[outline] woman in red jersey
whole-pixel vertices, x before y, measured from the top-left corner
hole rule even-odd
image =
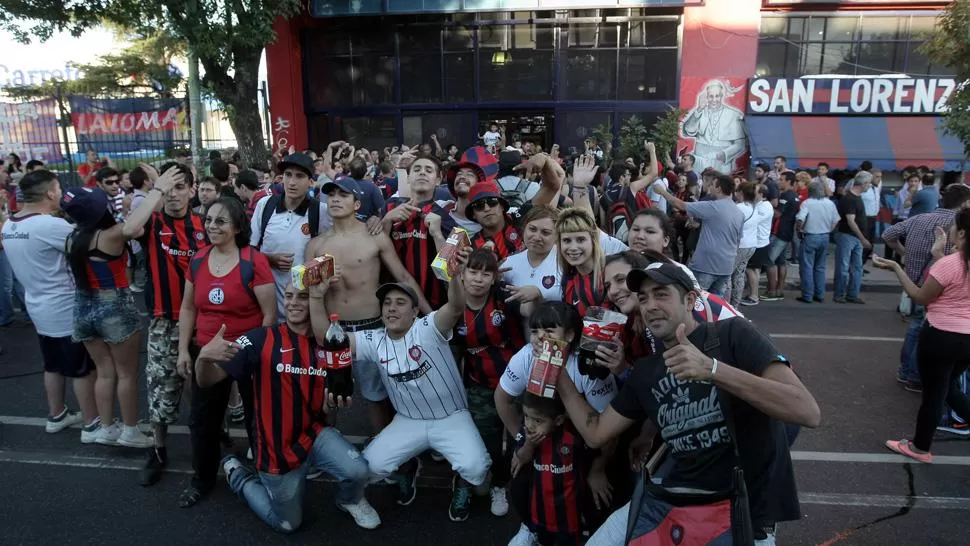
[[[558,254],[559,267],[562,274],[561,281],[563,300],[567,304],[576,308],[580,316],[584,316],[589,307],[601,305],[604,301],[603,280],[604,255],[600,242],[600,232],[591,213],[585,209],[569,208],[561,212],[555,225],[559,237]]]
[[[191,263],[180,310],[178,371],[186,379],[190,378],[199,349],[214,337],[222,325],[226,326],[224,338],[234,340],[255,328],[272,326],[277,323],[276,290],[268,259],[250,245],[251,231],[244,204],[234,196],[221,198],[210,204],[205,214],[204,223],[211,246],[197,253]],[[220,445],[224,417],[229,401],[232,381],[227,379],[204,389],[192,380],[190,433],[193,450],[194,475],[189,488],[185,490],[179,500],[181,507],[191,507],[215,487],[221,456]],[[240,384],[240,390],[247,417],[252,415],[250,387]]]
[[[68,257],[76,287],[73,339],[83,343],[96,365],[95,399],[100,420],[96,434],[90,436],[92,442],[138,448],[151,448],[153,441],[137,429],[138,415],[138,375],[141,321],[130,289],[127,275],[128,239],[123,231],[124,225],[116,223],[107,194],[99,188],[76,188],[63,193],[61,207],[74,221],[77,228],[68,240]],[[118,426],[113,417],[114,400],[117,392],[123,424]]]

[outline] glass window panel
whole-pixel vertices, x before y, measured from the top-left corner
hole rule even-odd
[[[855,16],[841,16],[837,17],[826,17],[825,41],[851,41],[857,38],[856,31],[859,17]]]
[[[804,35],[807,26],[808,17],[788,17],[789,22],[787,39],[797,41],[806,39]]]
[[[390,116],[378,117],[338,117],[334,116],[335,131],[341,139],[351,143],[358,148],[363,147],[370,149],[381,149],[399,144],[396,135],[395,118]]]
[[[332,58],[324,58],[312,63],[308,60],[306,88],[309,92],[311,105],[316,108],[340,105],[354,104],[353,84],[354,80],[350,57],[334,57]]]
[[[389,104],[395,101],[394,87],[395,77],[395,59],[391,56],[376,56],[358,57],[354,56],[355,96],[355,105],[363,106],[377,104]]]
[[[445,89],[444,100],[448,102],[471,102],[475,100],[474,77],[474,53],[470,51],[465,53],[446,53],[444,59],[444,81]]]
[[[584,142],[586,138],[593,136],[595,130],[601,125],[605,127],[610,126],[612,115],[608,112],[561,112],[556,116],[556,121],[559,126],[560,154],[566,156],[571,148],[575,148],[579,152],[584,151]],[[601,147],[605,147],[605,143],[600,143]]]
[[[596,47],[598,35],[599,26],[595,24],[570,24],[568,31],[568,47]]]
[[[855,75],[856,53],[857,44],[825,43],[823,53],[820,74],[832,74]]]
[[[497,48],[504,49],[508,47],[507,38],[509,27],[504,25],[489,25],[478,28],[480,48]]]
[[[782,77],[786,75],[786,59],[789,49],[795,50],[796,54],[798,50],[796,46],[791,46],[787,43],[767,42],[763,42],[759,45],[758,54],[758,60],[756,70],[756,75],[760,77],[773,76],[778,77]],[[797,56],[795,56],[795,63],[792,68],[797,70]]]
[[[324,115],[314,115],[309,117],[308,124],[308,140],[309,148],[315,150],[324,150],[328,144],[333,141],[330,138],[330,130],[328,116]]]
[[[421,142],[429,142],[431,134],[435,134],[444,151],[452,144],[457,145],[461,153],[476,142],[476,136],[473,113],[425,113],[421,115]]]
[[[306,43],[306,51],[312,55],[316,53],[329,56],[338,55],[346,55],[350,53],[350,35],[345,33],[333,32],[305,31]]]
[[[613,100],[615,96],[614,90],[615,86],[616,50],[570,50],[565,55],[565,77],[562,86],[562,97],[569,100]]]
[[[442,97],[441,82],[442,73],[441,66],[441,58],[440,53],[434,52],[430,54],[401,54],[400,59],[401,89],[401,102],[406,103],[421,103],[440,102]]]
[[[443,31],[443,45],[445,51],[462,51],[472,49],[474,45],[473,40],[473,29],[461,27],[449,28]]]
[[[426,27],[418,26],[402,29],[399,33],[400,37],[399,46],[401,53],[430,53],[437,52],[440,48],[440,29],[435,27]]]
[[[621,31],[628,36],[629,47],[642,47],[677,46],[678,32],[679,23],[675,21],[647,21],[632,21],[628,24],[621,25]],[[626,44],[626,39],[621,36],[621,44]]]
[[[797,71],[797,76],[819,74],[822,62],[823,44],[801,44],[799,67]],[[790,66],[787,70],[791,70]]]
[[[825,23],[826,21],[824,17],[812,16],[809,20],[807,27],[807,32],[805,38],[806,40],[815,41],[820,41],[825,39]]]
[[[913,76],[917,76],[929,73],[929,60],[927,56],[917,50],[920,44],[918,43],[910,43],[908,46],[908,51],[907,60],[905,68],[906,73]]]
[[[900,59],[899,52],[905,49],[905,43],[898,42],[880,43],[868,43],[864,42],[860,44],[856,71],[857,75],[875,75],[889,73],[901,72],[904,66]]]
[[[882,41],[899,39],[901,32],[905,27],[908,17],[890,17],[866,16],[862,18],[861,29],[861,41]]]
[[[402,142],[409,143],[420,143],[424,141],[424,133],[422,129],[422,120],[420,116],[405,116],[403,119],[403,133]]]
[[[677,50],[640,50],[626,49],[620,51],[619,80],[618,100],[676,100],[677,71]]]
[[[932,37],[937,22],[936,17],[914,16],[912,18],[909,33],[909,39],[914,40],[921,41]]]
[[[370,53],[385,54],[393,54],[395,49],[394,38],[394,32],[361,32],[353,34],[352,46],[354,55],[358,55]]]
[[[788,17],[762,17],[761,22],[760,36],[763,37],[779,38],[787,36],[787,29]]]
[[[552,100],[553,51],[514,50],[508,51],[481,49],[479,53],[480,73],[480,87],[481,99],[487,101],[529,100]]]

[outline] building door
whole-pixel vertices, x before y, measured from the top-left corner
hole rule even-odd
[[[554,142],[554,115],[552,111],[534,111],[530,112],[518,111],[484,111],[479,113],[479,135],[484,134],[493,123],[505,127],[506,145],[511,146],[517,140],[521,141],[524,148],[529,142],[535,147],[540,147],[543,151],[548,152]]]

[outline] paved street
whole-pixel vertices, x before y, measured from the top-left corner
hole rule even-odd
[[[80,445],[77,429],[50,436],[42,432],[45,410],[40,374],[9,378],[41,369],[36,341],[29,326],[0,330],[0,377],[0,483],[0,544],[255,544],[269,541],[360,545],[396,542],[407,544],[505,544],[518,524],[513,517],[494,519],[482,501],[469,521],[458,525],[447,520],[448,494],[443,466],[430,470],[415,504],[405,510],[394,505],[389,489],[377,485],[367,493],[385,522],[377,532],[358,531],[348,516],[333,508],[331,483],[313,483],[307,488],[304,529],[290,538],[277,537],[224,488],[192,510],[179,509],[175,502],[190,469],[188,436],[180,429],[169,447],[175,468],[150,490],[137,486],[135,471],[144,455],[130,449]],[[779,545],[875,545],[890,544],[963,545],[970,534],[970,443],[961,438],[940,436],[933,449],[938,462],[932,466],[909,464],[883,447],[883,440],[911,435],[919,397],[903,390],[894,379],[905,324],[893,310],[899,293],[864,292],[868,305],[802,304],[794,301],[795,292],[789,291],[787,300],[744,309],[761,328],[771,333],[822,406],[823,424],[818,430],[803,432],[793,449],[804,519],[780,526]],[[342,418],[342,432],[359,440],[368,433],[360,407]]]

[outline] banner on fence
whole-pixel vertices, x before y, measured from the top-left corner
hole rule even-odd
[[[72,95],[69,99],[71,110],[71,116],[81,151],[93,149],[103,153],[120,153],[150,150],[163,151],[173,146],[177,135],[186,129],[184,101],[177,99],[158,99],[142,98],[120,99],[94,99]]]
[[[0,104],[0,150],[3,154],[16,153],[24,163],[33,159],[49,162],[62,160],[62,154],[57,122],[58,116],[56,102],[52,99],[14,104],[8,103]]]

